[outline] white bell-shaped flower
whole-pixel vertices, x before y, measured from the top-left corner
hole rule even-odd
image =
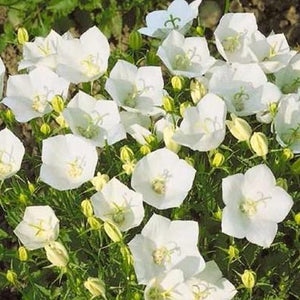
[[[138,192],[142,194],[145,202],[154,207],[160,209],[165,209],[173,207],[179,207],[184,200],[192,186],[196,171],[193,167],[188,164],[185,160],[179,158],[178,155],[170,150],[163,148],[150,153],[138,161],[132,175],[131,186]]]
[[[19,239],[26,248],[30,250],[33,250],[45,247],[48,243],[56,240],[59,234],[59,221],[56,216],[53,210],[50,206],[28,206],[25,210],[25,212],[22,220],[15,229],[14,232]]]
[[[157,54],[161,59],[168,69],[173,75],[179,75],[190,78],[198,77],[202,75],[214,64],[215,60],[210,54],[207,43],[206,39],[203,37],[191,37],[185,38],[179,31],[173,30],[163,42],[159,48]]]
[[[147,27],[139,29],[139,32],[145,35],[153,37],[162,39],[166,37],[171,30],[175,29],[184,34],[188,31],[192,24],[193,19],[197,17],[198,13],[198,8],[202,1],[203,0],[196,0],[189,4],[183,0],[174,0],[169,6],[166,10],[160,10],[154,11],[150,13],[146,16],[146,21]]]
[[[162,105],[164,83],[160,67],[148,66],[138,68],[134,65],[123,60],[118,60],[118,61],[111,71],[110,75],[105,84],[105,88],[115,102],[120,106],[128,111],[132,112],[141,113],[145,115],[153,115],[158,113],[162,110],[158,107]]]
[[[100,147],[104,147],[106,140],[109,145],[111,145],[125,138],[126,136],[125,130],[121,122],[119,111],[117,106],[114,101],[104,100],[97,100],[94,98],[83,92],[80,91],[69,103],[67,107],[63,112],[64,117],[74,134],[82,137],[86,139],[94,145]]]
[[[226,111],[226,104],[221,98],[213,94],[206,94],[201,100],[196,107],[188,107],[185,111],[183,120],[173,137],[176,142],[180,144],[188,147],[193,150],[204,151],[208,151],[217,148],[223,141],[225,137],[226,125],[225,127]]]
[[[263,247],[270,247],[276,235],[278,226],[277,223],[282,222],[289,212],[293,204],[292,199],[284,189],[276,185],[276,180],[270,169],[265,165],[261,164],[251,168],[244,174],[241,173],[229,176],[223,179],[222,184],[223,201],[226,205],[222,214],[222,232],[231,236],[238,238],[245,238],[250,242]]]
[[[81,138],[71,134],[60,135],[43,140],[42,153],[42,164],[40,172],[40,176],[41,180],[57,190],[68,190],[77,188],[94,177],[96,167],[98,158],[96,148],[88,142]]]
[[[178,269],[183,272],[184,280],[202,271],[205,266],[204,260],[200,254],[197,246],[198,240],[198,224],[194,221],[172,221],[154,213],[143,229],[141,233],[136,235],[129,243],[129,247],[133,256],[134,262],[134,267],[138,282],[141,284],[146,284],[153,278],[171,270]]]
[[[26,122],[30,120],[44,115],[52,111],[50,103],[54,96],[59,95],[66,99],[68,93],[69,83],[65,80],[49,69],[44,67],[38,67],[27,74],[23,74],[10,76],[7,83],[6,97],[3,99],[2,103],[9,107],[13,112],[18,122]]]
[[[102,190],[93,195],[91,199],[95,215],[105,222],[106,221],[110,221],[115,225],[122,231],[126,231],[134,227],[139,226],[142,221],[144,216],[143,199],[142,195],[131,190],[117,179],[113,178],[107,183],[105,185]]]
[[[24,154],[25,154],[25,149],[22,143],[9,129],[6,128],[0,131],[0,182],[5,179],[10,177],[17,173],[20,169]]]

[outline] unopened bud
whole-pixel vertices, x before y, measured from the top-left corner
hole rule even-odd
[[[249,140],[250,137],[252,132],[251,126],[248,123],[248,122],[241,118],[237,117],[233,114],[231,114],[232,121],[228,120],[227,119],[226,124],[231,133],[237,140],[241,141],[245,141]]]
[[[203,83],[198,81],[199,80],[192,80],[190,84],[190,92],[193,103],[196,104],[207,94],[207,90]]]
[[[18,284],[17,278],[17,274],[12,270],[8,270],[6,274],[6,278],[8,281],[9,282],[15,286]]]
[[[53,241],[51,242],[45,246],[46,255],[48,260],[55,266],[60,267],[64,267],[68,264],[69,258],[69,257],[68,253],[66,249],[61,243],[56,241]]]
[[[143,42],[142,35],[137,31],[132,31],[129,36],[129,47],[134,50],[138,50],[143,46]]]
[[[40,128],[40,132],[42,133],[46,136],[48,136],[51,132],[51,128],[47,123],[43,123]]]
[[[24,246],[20,246],[18,249],[18,257],[20,261],[27,261],[28,259],[28,254],[26,248]]]
[[[230,262],[235,259],[238,259],[239,257],[239,251],[235,246],[231,245],[230,245],[227,251],[229,259]]]
[[[278,178],[276,181],[276,185],[282,188],[286,191],[288,191],[288,187],[287,180],[283,178]]]
[[[55,112],[60,113],[64,110],[64,106],[65,107],[63,98],[59,95],[57,95],[53,97],[51,101],[52,106]]]
[[[127,161],[132,161],[134,158],[134,154],[132,150],[129,146],[125,145],[126,146],[121,147],[120,152],[120,160],[124,163],[129,162]]]
[[[59,114],[55,119],[55,120],[61,128],[67,128],[69,127],[65,119],[62,114]]]
[[[92,230],[96,230],[96,231],[100,229],[101,228],[101,224],[98,219],[93,216],[89,216],[91,217],[88,217],[87,221],[89,224]]]
[[[110,238],[113,242],[120,242],[122,239],[122,234],[117,226],[110,222],[106,221],[105,223],[104,221],[104,229],[106,233]]]
[[[87,218],[93,216],[93,208],[90,200],[88,199],[86,199],[81,202],[81,208],[82,212]]]
[[[180,114],[183,118],[184,117],[184,113],[186,109],[186,108],[191,107],[191,103],[187,101],[184,102],[180,104],[180,110],[179,108],[180,112]]]
[[[300,225],[300,212],[298,213],[294,216],[294,219],[297,225]]]
[[[250,144],[254,152],[259,156],[266,156],[268,153],[268,142],[267,138],[264,133],[260,132],[254,132],[251,138],[250,139]]]
[[[182,78],[179,76],[173,76],[171,79],[171,84],[173,88],[174,91],[177,92],[181,91],[183,87],[183,78]]]
[[[225,158],[223,154],[218,152],[214,155],[212,162],[212,165],[214,168],[218,168],[222,166],[224,164],[225,160]]]
[[[174,110],[174,102],[173,98],[172,98],[169,96],[164,96],[163,99],[163,107],[166,112],[173,112]]]
[[[18,42],[20,45],[24,45],[25,43],[29,41],[29,36],[27,31],[24,27],[20,27],[19,29],[18,27],[17,36]]]
[[[140,152],[142,155],[146,155],[150,153],[151,151],[151,147],[149,145],[145,144],[146,145],[142,145],[140,148]]]
[[[247,289],[252,289],[255,285],[255,272],[250,270],[245,270],[243,274],[242,273],[241,278],[242,282]]]
[[[105,285],[103,281],[98,278],[90,277],[84,282],[84,287],[91,293],[93,297],[102,297],[106,299],[105,292]]]
[[[288,161],[292,159],[294,156],[294,155],[291,149],[287,148],[284,148],[282,153],[282,157],[284,161]]]

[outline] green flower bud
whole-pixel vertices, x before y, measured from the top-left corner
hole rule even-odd
[[[142,35],[137,31],[132,31],[129,36],[129,47],[134,50],[138,50],[143,46],[143,42]]]
[[[282,158],[284,161],[288,161],[292,159],[294,156],[294,155],[291,149],[287,148],[284,148],[282,154]]]
[[[18,284],[17,278],[17,274],[12,270],[8,270],[6,274],[6,278],[8,281],[9,282],[15,286]]]
[[[203,83],[200,82],[196,80],[192,80],[190,83],[190,92],[193,103],[196,104],[207,94],[207,90]]]
[[[300,158],[299,158],[292,164],[291,169],[293,173],[298,175],[299,173],[300,175]]]
[[[184,113],[186,109],[187,108],[192,106],[190,102],[186,101],[180,104],[180,114],[183,118],[184,114]]]
[[[140,148],[140,152],[142,155],[146,155],[150,153],[151,151],[151,147],[149,145],[145,144],[146,145],[142,145]]]
[[[278,178],[276,181],[276,185],[282,188],[286,191],[288,191],[288,187],[287,180],[283,178]]]
[[[104,223],[104,229],[106,233],[110,238],[113,242],[120,242],[122,239],[122,234],[117,226],[116,226],[112,223],[107,221],[105,222]]]
[[[239,257],[239,252],[238,247],[237,249],[234,245],[230,245],[227,251],[229,259],[230,262],[235,259],[238,259]]]
[[[97,218],[93,216],[89,216],[87,219],[87,221],[90,226],[92,230],[100,230],[101,226],[101,224]]]

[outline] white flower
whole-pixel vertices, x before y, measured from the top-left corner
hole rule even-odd
[[[197,222],[191,221],[172,221],[167,218],[154,214],[153,215],[143,229],[141,233],[136,235],[129,243],[129,247],[133,255],[134,261],[134,267],[139,284],[145,284],[155,277],[163,273],[175,269],[179,269],[183,272],[185,280],[186,279],[202,271],[205,265],[203,258],[200,254],[197,246],[198,240],[198,226]]]
[[[25,153],[25,149],[22,143],[9,129],[6,128],[0,131],[0,181],[1,181],[12,176],[20,170],[21,164]]]
[[[267,37],[266,37],[258,31],[258,32],[254,34],[254,40],[252,47],[251,47],[257,58],[259,64],[265,73],[273,73],[280,70],[288,64],[290,60],[296,53],[296,51],[291,51],[288,44],[284,34],[276,34],[272,33]]]
[[[129,112],[125,111],[121,111],[120,114],[122,123],[125,128],[126,132],[132,136],[138,143],[143,145],[147,143],[145,139],[147,136],[151,135],[151,130],[150,132],[149,128],[151,124],[151,120],[149,116],[146,116],[139,113]]]
[[[1,58],[0,59],[0,100],[2,99],[3,93],[4,80],[5,72],[5,66]]]
[[[58,57],[57,73],[64,78],[75,84],[83,82],[89,82],[97,79],[105,72],[107,68],[110,51],[108,40],[98,28],[94,26],[81,35],[80,39],[72,39],[68,40],[64,39],[59,42],[57,51]]]
[[[190,78],[197,77],[202,75],[214,64],[215,60],[212,56],[211,58],[209,51],[206,39],[203,37],[193,37],[185,38],[182,34],[175,30],[173,30],[163,42],[159,48],[157,54],[161,59],[168,69],[173,75],[179,75],[184,76]]]
[[[42,164],[40,172],[40,176],[41,180],[57,190],[67,190],[76,188],[93,178],[98,158],[96,148],[82,138],[69,134],[66,135],[60,135],[43,140],[42,153]]]
[[[152,115],[157,114],[161,109],[157,108],[162,105],[163,91],[164,84],[161,69],[160,67],[148,66],[138,68],[134,65],[123,60],[119,60],[111,71],[110,76],[106,81],[105,88],[115,102],[128,111],[135,112],[139,112],[145,115]]]
[[[150,280],[145,289],[144,294],[144,299],[147,300],[167,299],[178,300],[194,300],[193,295],[186,283],[184,281],[184,277],[182,271],[178,269],[175,269],[168,272],[160,275]]]
[[[52,111],[50,102],[54,96],[59,95],[66,98],[68,93],[69,83],[52,71],[44,67],[37,67],[28,74],[14,75],[9,77],[7,87],[6,97],[3,99],[2,103],[9,107],[15,115],[17,121],[22,122],[26,122],[34,118],[40,117]]]
[[[103,147],[105,144],[105,139],[110,146],[111,145],[125,138],[126,136],[125,130],[122,125],[117,105],[113,101],[105,100],[97,100],[94,98],[83,92],[80,91],[69,103],[67,107],[63,112],[64,117],[74,134],[85,138],[95,146]]]
[[[102,190],[93,195],[91,199],[95,215],[105,222],[106,221],[110,221],[115,225],[122,231],[126,231],[134,227],[139,226],[144,216],[143,199],[142,195],[131,190],[117,179],[113,177],[102,189]]]
[[[194,150],[203,151],[208,151],[217,148],[223,141],[225,137],[226,125],[225,127],[226,111],[226,106],[224,100],[213,94],[206,94],[197,105],[196,107],[188,107],[185,111],[183,120],[179,127],[172,138],[178,143]]]
[[[282,98],[278,108],[278,111],[275,117],[274,122],[276,134],[277,141],[279,142],[281,146],[285,147],[289,147],[295,153],[300,153],[300,95],[294,94],[289,94]]]
[[[276,181],[271,171],[267,166],[262,164],[249,169],[245,174],[237,174],[229,176],[223,179],[222,184],[223,201],[226,205],[223,211],[222,218],[222,232],[231,236],[238,238],[245,238],[250,242],[265,247],[270,247],[275,237],[277,230],[277,223],[281,222],[288,214],[293,204],[292,199],[285,190],[276,185]]]
[[[144,157],[137,163],[132,175],[131,186],[138,192],[142,194],[145,202],[154,207],[160,209],[165,209],[173,207],[179,207],[187,195],[192,186],[196,171],[196,170],[185,161],[181,159],[173,152],[165,148],[150,153]]]
[[[139,32],[145,35],[162,39],[166,37],[171,30],[175,29],[184,34],[187,32],[192,24],[193,19],[197,17],[198,13],[198,8],[202,1],[203,0],[196,0],[189,4],[183,0],[174,0],[166,10],[160,10],[149,13],[146,17],[146,21],[147,27],[139,29]]]
[[[264,73],[257,64],[235,64],[233,65],[225,65],[217,68],[214,73],[213,73],[209,83],[209,91],[216,94],[222,98],[226,103],[228,111],[238,116],[246,116],[251,115],[263,110],[265,106],[262,102],[263,85],[268,81]]]
[[[18,70],[22,70],[26,68],[29,68],[41,66],[47,67],[55,71],[57,64],[57,46],[62,37],[52,29],[49,34],[45,37],[36,37],[34,42],[26,42],[23,47],[23,59],[19,62]]]
[[[56,216],[52,208],[48,206],[30,206],[25,209],[25,212],[22,220],[15,229],[14,232],[19,239],[26,248],[30,250],[34,250],[46,246],[48,243],[56,240],[58,236],[59,232],[59,221]]]
[[[291,59],[288,65],[284,68],[275,73],[276,82],[275,82],[278,87],[280,87],[283,93],[297,93],[300,87],[300,53],[298,53]]]
[[[267,124],[272,122],[276,108],[281,98],[282,94],[279,88],[274,84],[270,82],[268,82],[264,84],[261,99],[262,104],[264,105],[264,109],[259,112],[256,114],[256,118],[259,122],[263,123],[267,123]]]
[[[229,62],[248,63],[258,61],[250,46],[253,41],[253,34],[257,32],[257,26],[255,17],[253,13],[226,13],[221,19],[214,33],[216,41],[216,45],[219,52],[225,60]]]
[[[193,299],[217,300],[228,300],[232,299],[237,292],[235,288],[227,279],[223,278],[222,273],[217,265],[214,261],[210,261],[205,264],[205,269],[200,273],[194,276],[187,281],[190,289],[193,293],[194,297]]]

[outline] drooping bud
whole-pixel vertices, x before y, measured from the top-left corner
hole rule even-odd
[[[212,167],[217,168],[221,167],[224,163],[225,161],[225,157],[222,153],[218,152],[214,155],[211,165],[212,163]]]
[[[105,223],[104,221],[104,229],[106,233],[110,238],[113,242],[120,242],[122,239],[122,234],[118,228],[117,226],[110,222],[106,221]]]
[[[245,141],[249,140],[250,137],[252,132],[251,126],[248,123],[248,122],[241,118],[237,117],[233,114],[231,114],[232,121],[228,120],[227,119],[226,124],[231,133],[237,140],[241,141]]]
[[[250,139],[250,144],[254,152],[259,156],[266,156],[268,153],[268,142],[267,138],[264,133],[260,132],[254,132]]]
[[[84,283],[84,287],[91,293],[93,297],[102,297],[105,299],[106,299],[105,292],[105,286],[104,282],[100,279],[99,278],[89,277]]]
[[[48,260],[55,266],[60,267],[64,267],[68,264],[69,258],[69,257],[68,253],[66,249],[61,243],[56,241],[53,241],[51,242],[45,246],[46,255]]]
[[[43,123],[40,128],[40,132],[42,133],[46,136],[48,136],[51,132],[51,128],[47,123]]]

